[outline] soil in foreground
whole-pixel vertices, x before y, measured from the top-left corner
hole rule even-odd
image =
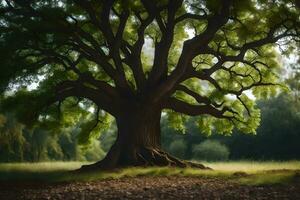
[[[300,199],[300,182],[283,185],[263,186],[255,186],[241,185],[230,180],[226,180],[219,178],[180,177],[172,176],[170,177],[141,177],[114,179],[88,182],[56,183],[50,184],[42,183],[0,183],[0,199],[11,200],[26,199],[30,200],[39,199],[56,199],[61,200],[78,199],[82,200],[89,199],[93,200],[98,199],[161,199],[165,200],[172,199],[226,199],[230,200],[237,199],[273,199],[286,199],[295,200]]]

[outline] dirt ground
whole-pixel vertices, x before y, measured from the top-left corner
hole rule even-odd
[[[286,185],[264,186],[250,186],[240,185],[231,181],[218,178],[177,177],[144,177],[126,178],[96,181],[90,182],[80,182],[52,184],[28,183],[0,183],[0,200],[12,200],[25,199],[29,200],[40,199],[53,199],[62,200],[77,199],[82,200],[89,199],[93,200],[100,199],[164,199],[162,200],[174,199],[178,200],[185,199],[226,199],[230,200],[237,199],[262,199],[278,199],[283,200],[287,199],[294,200],[300,199],[300,183],[295,183]]]

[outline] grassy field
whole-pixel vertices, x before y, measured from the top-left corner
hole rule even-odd
[[[115,179],[125,177],[148,176],[189,176],[207,178],[220,178],[235,181],[241,184],[254,185],[285,184],[299,179],[300,173],[300,161],[278,162],[261,162],[240,161],[236,162],[204,162],[205,165],[210,167],[215,170],[201,170],[188,168],[184,169],[167,167],[154,167],[144,168],[140,167],[117,170],[110,172],[97,172],[81,174],[76,174],[69,172],[78,168],[83,164],[87,164],[88,163],[76,162],[53,162],[31,163],[12,163],[0,164],[0,181],[30,181],[55,182],[78,181],[93,181],[103,179]]]

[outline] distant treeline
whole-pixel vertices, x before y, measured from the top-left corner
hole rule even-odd
[[[214,133],[210,136],[203,134],[196,124],[198,118],[192,118],[185,123],[186,129],[185,133],[176,131],[168,126],[167,121],[163,116],[162,123],[162,144],[163,148],[172,154],[184,159],[209,160],[244,159],[259,160],[281,160],[300,159],[300,102],[296,96],[292,95],[283,94],[273,99],[257,103],[262,111],[262,121],[256,135],[244,134],[236,131],[230,136],[225,136]],[[71,160],[91,161],[101,159],[109,149],[115,139],[116,133],[116,128],[114,125],[107,131],[102,134],[99,139],[92,139],[88,146],[80,146],[77,142],[77,136],[80,128],[76,127],[66,129],[59,134],[54,134],[50,131],[47,131],[40,128],[30,129],[17,122],[14,116],[7,114],[5,115],[0,115],[0,162],[26,161],[33,162],[37,161],[60,160],[68,161]]]
[[[221,135],[213,131],[210,136],[205,134],[205,128],[197,125],[199,118],[189,118],[185,123],[185,132],[175,130],[171,128],[165,115],[162,116],[161,124],[162,134],[162,145],[163,149],[176,156],[184,159],[207,160],[224,160],[229,159],[236,160],[240,159],[257,160],[285,160],[300,159],[300,69],[292,65],[291,71],[285,82],[290,88],[289,92],[282,93],[278,96],[264,101],[257,102],[257,106],[261,109],[261,124],[255,135],[251,134],[246,134],[236,131],[229,135]],[[0,110],[0,162],[31,162],[55,160],[71,161],[75,160],[84,161],[90,161],[99,160],[104,157],[115,140],[117,131],[114,123],[106,130],[102,132],[99,138],[90,137],[88,144],[79,146],[84,120],[90,120],[85,116],[80,118],[79,122],[75,127],[61,128],[54,130],[58,126],[55,122],[51,128],[36,126],[30,128],[18,122],[13,113],[2,113],[2,115]]]
[[[80,147],[77,143],[77,136],[79,132],[78,128],[67,129],[58,134],[53,134],[53,132],[44,130],[40,128],[34,128],[30,129],[19,123],[13,115],[7,114],[5,115],[0,115],[0,162],[24,162],[22,161],[31,162],[57,160],[71,161],[70,160],[92,161],[101,159],[104,155],[101,145],[99,140],[92,140],[89,146]]]
[[[294,93],[289,95],[285,93],[277,97],[266,101],[257,102],[261,110],[261,124],[255,135],[251,134],[246,134],[235,131],[229,136],[220,135],[215,133],[208,137],[201,133],[198,127],[196,126],[197,120],[196,118],[189,120],[186,124],[187,129],[185,135],[179,132],[175,132],[175,138],[174,134],[170,134],[173,130],[163,124],[163,147],[167,150],[174,153],[179,157],[186,159],[200,159],[207,156],[209,160],[222,159],[238,159],[261,160],[283,160],[300,159],[300,102],[298,97]],[[210,145],[204,143],[202,142],[209,139]]]

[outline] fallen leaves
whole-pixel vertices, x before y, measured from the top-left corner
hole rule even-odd
[[[142,177],[114,179],[89,182],[77,182],[58,184],[30,184],[25,185],[19,184],[15,187],[2,183],[0,185],[0,199],[28,199],[32,200],[37,199],[61,199],[65,200],[78,199],[134,199],[182,199],[244,199],[300,199],[300,183],[294,183],[289,185],[261,186],[254,186],[240,185],[232,181],[219,178],[182,177],[174,176],[166,177],[163,176],[159,177]]]

